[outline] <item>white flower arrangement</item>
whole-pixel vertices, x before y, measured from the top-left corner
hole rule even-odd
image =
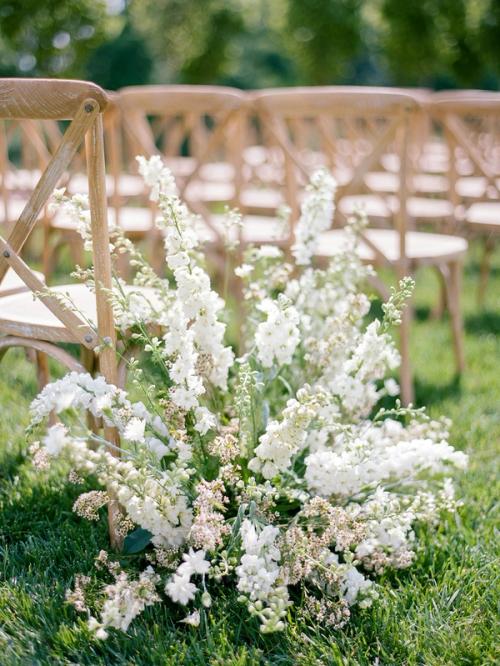
[[[333,216],[335,181],[324,169],[314,175],[304,201],[294,246],[295,267],[288,264],[278,247],[248,248],[235,272],[242,281],[246,314],[242,340],[243,356],[237,359],[226,341],[227,306],[212,288],[198,249],[197,220],[177,197],[173,177],[157,157],[139,160],[140,171],[159,210],[157,225],[165,237],[167,278],[156,276],[131,243],[114,231],[113,247],[130,253],[137,285],[151,287],[151,308],[141,303],[130,309],[120,282],[109,295],[117,312],[121,312],[134,344],[149,359],[145,369],[133,358],[128,365],[133,394],[142,393],[144,403],[98,377],[71,373],[44,388],[32,405],[32,434],[41,433],[31,449],[34,463],[44,470],[57,460],[70,465],[70,478],[92,477],[104,490],[82,493],[73,506],[79,517],[95,520],[108,501],[118,501],[123,511],[115,528],[123,535],[125,553],[149,564],[142,572],[124,571],[103,552],[98,559],[115,581],[104,587],[99,620],[85,602],[86,576],[79,576],[67,599],[89,616],[89,627],[99,639],[107,637],[110,627],[126,631],[131,621],[147,606],[168,599],[190,611],[181,622],[196,628],[210,608],[219,583],[234,584],[241,602],[260,623],[263,633],[283,630],[290,607],[332,627],[343,627],[355,605],[365,608],[377,597],[376,576],[387,569],[411,566],[417,547],[415,525],[436,525],[444,511],[454,511],[457,505],[448,471],[465,468],[468,457],[448,444],[448,423],[428,419],[422,409],[402,408],[397,400],[397,384],[389,375],[398,367],[399,355],[387,329],[398,320],[413,284],[406,279],[384,307],[384,320],[369,320],[370,301],[361,290],[371,271],[360,262],[355,248],[362,218],[354,218],[346,230],[346,244],[324,269],[310,265],[321,233],[327,228]],[[86,412],[121,435],[121,455],[100,435],[89,429]],[[78,214],[83,238],[88,239],[86,204],[83,198],[67,199],[58,191],[56,201]],[[40,432],[55,413],[61,421]],[[145,378],[152,365],[157,369],[154,381]],[[394,406],[376,409],[382,397]]]

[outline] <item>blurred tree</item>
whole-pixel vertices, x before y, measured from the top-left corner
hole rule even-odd
[[[497,0],[490,0],[480,20],[479,35],[479,44],[484,56],[485,60],[498,77],[500,74],[500,2]]]
[[[146,44],[144,40],[127,20],[122,31],[114,38],[97,47],[91,54],[86,67],[88,78],[106,89],[115,90],[128,85],[140,85],[149,83],[153,66],[153,61]]]
[[[114,0],[0,0],[0,75],[86,76],[111,89],[148,82],[221,83],[247,88],[283,85],[349,83],[415,85],[442,87],[470,86],[498,88],[500,72],[500,0],[309,0]]]
[[[288,0],[285,28],[286,41],[290,55],[297,60],[299,82],[303,84],[325,84],[337,82],[348,74],[355,58],[362,49],[362,35],[363,23],[361,11],[364,0],[293,0]]]
[[[383,21],[381,44],[389,69],[392,73],[396,83],[407,85],[431,84],[438,79],[452,85],[478,85],[485,72],[484,60],[479,35],[480,18],[485,6],[484,0],[421,0],[417,2],[401,2],[401,0],[383,0],[381,10]]]
[[[135,26],[149,43],[157,61],[157,72],[161,66],[161,81],[179,81],[193,83],[214,83],[223,74],[228,62],[228,45],[234,35],[243,30],[243,22],[239,14],[237,2],[221,0],[131,0],[130,11]]]
[[[107,1],[101,0],[0,0],[0,41],[1,69],[8,68],[11,74],[30,76],[79,76],[83,74],[89,53],[106,38]]]

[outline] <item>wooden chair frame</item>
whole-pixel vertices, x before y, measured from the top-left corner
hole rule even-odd
[[[327,120],[331,117],[346,120],[351,139],[356,138],[351,119],[353,115],[364,118],[371,126],[377,118],[384,117],[389,122],[371,150],[354,169],[350,181],[338,187],[337,201],[348,195],[358,193],[364,189],[363,177],[373,168],[391,143],[396,140],[400,162],[399,199],[401,204],[396,219],[396,227],[399,233],[401,262],[406,270],[405,233],[409,225],[405,205],[408,189],[408,133],[410,125],[419,111],[419,106],[411,96],[385,89],[348,87],[315,87],[269,90],[253,94],[253,104],[262,121],[283,151],[285,159],[287,200],[292,209],[292,219],[297,219],[300,207],[297,171],[307,180],[311,175],[300,156],[300,152],[290,139],[287,129],[287,122],[292,121],[300,131],[300,121],[307,118],[315,123],[322,140],[322,147],[330,165],[334,164],[337,148],[327,128]],[[387,259],[368,239],[364,239],[381,263],[387,264]]]
[[[500,159],[494,167],[482,153],[474,141],[469,138],[464,118],[467,116],[481,119],[486,125],[496,123],[496,135],[500,139],[500,93],[469,90],[435,94],[428,104],[429,112],[436,122],[440,124],[449,148],[450,172],[450,186],[449,197],[459,208],[460,216],[469,232],[483,237],[484,251],[480,266],[480,276],[478,290],[478,300],[481,305],[484,300],[489,272],[490,261],[495,245],[495,237],[500,236]],[[474,173],[485,180],[484,192],[468,204],[462,200],[456,188],[460,177],[456,163],[458,148],[473,166]],[[482,229],[471,223],[466,223],[467,207],[476,203],[493,202],[498,202],[499,214],[498,224],[487,225]]]
[[[8,268],[12,268],[26,285],[62,323],[66,332],[85,349],[89,351],[104,343],[99,355],[100,371],[108,383],[117,383],[116,336],[112,307],[105,292],[112,288],[105,182],[105,168],[102,114],[108,102],[106,94],[95,84],[77,81],[32,79],[2,79],[0,83],[0,119],[72,120],[57,149],[44,170],[21,215],[15,224],[7,240],[0,237],[0,284]],[[93,330],[76,314],[64,308],[21,258],[19,254],[33,229],[39,214],[84,141],[86,150],[91,220],[92,243],[96,289],[97,329]],[[8,335],[0,339],[0,355],[4,354],[9,347],[20,346],[30,347],[41,353],[51,356],[73,369],[80,369],[75,361],[55,345],[62,336],[44,333],[44,337],[40,339],[40,332],[29,327],[15,335],[10,334],[8,321],[3,321],[0,313],[0,330]],[[112,544],[119,545],[115,519],[120,507],[112,500],[109,506],[109,525]],[[112,444],[109,451],[117,456],[118,438],[115,429],[104,427],[105,438]]]
[[[238,206],[241,187],[241,164],[243,144],[243,134],[241,130],[241,114],[246,98],[244,94],[236,89],[210,86],[191,86],[187,85],[165,86],[153,86],[129,87],[119,91],[118,102],[126,137],[135,150],[146,155],[176,156],[180,154],[181,144],[189,134],[194,149],[191,156],[195,162],[194,168],[178,182],[179,194],[181,198],[186,198],[188,188],[200,174],[200,170],[206,165],[216,150],[225,145],[229,132],[235,140],[231,143],[230,162],[234,168],[234,195],[231,202],[231,206]],[[187,201],[193,210],[201,215],[219,239],[220,234],[210,221],[210,212],[202,202],[193,200],[188,197]],[[167,124],[177,121],[166,134],[163,144],[158,148],[152,125],[147,116],[156,116],[160,118],[159,129],[168,129]],[[214,126],[211,132],[203,132],[202,120],[207,116],[213,119]]]
[[[292,133],[300,132],[300,121],[305,118],[316,124],[321,140],[321,147],[330,165],[335,163],[337,145],[328,132],[327,121],[340,118],[346,120],[348,139],[352,142],[355,137],[354,119],[361,119],[373,136],[371,147],[353,168],[349,179],[337,188],[337,202],[345,196],[364,192],[364,176],[376,167],[384,154],[395,150],[399,161],[398,210],[393,216],[393,226],[399,242],[398,261],[391,260],[363,234],[363,240],[373,253],[376,264],[392,267],[399,279],[412,273],[419,265],[408,259],[406,241],[409,224],[407,201],[410,191],[408,183],[412,167],[410,151],[412,133],[418,125],[421,108],[415,97],[398,90],[355,87],[318,87],[312,88],[278,89],[254,93],[253,100],[255,111],[259,114],[283,152],[285,156],[287,197],[297,218],[299,209],[299,176],[308,179],[310,173],[291,137],[289,122],[295,123]],[[443,256],[439,268],[447,289],[448,303],[452,317],[452,327],[458,370],[462,370],[464,364],[459,303],[459,291],[461,264],[459,258]],[[410,366],[409,337],[413,309],[409,306],[403,310],[400,330],[401,370],[400,376],[402,401],[407,404],[413,401],[414,392]]]

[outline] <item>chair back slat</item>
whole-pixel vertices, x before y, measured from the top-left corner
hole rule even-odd
[[[389,195],[378,194],[392,224],[399,233],[402,252],[401,257],[405,260],[405,235],[407,227],[406,203],[409,194],[407,182],[409,167],[409,136],[420,107],[414,98],[398,90],[376,89],[349,87],[316,87],[307,88],[266,90],[253,94],[253,106],[282,152],[287,182],[286,201],[292,205],[293,219],[298,217],[302,192],[313,170],[323,164],[332,171],[338,182],[337,201],[352,195],[371,194],[366,179],[368,172],[379,169],[386,170],[384,163],[390,160],[396,163],[399,179],[398,191]],[[337,206],[336,216],[339,222],[345,221],[341,206]],[[395,211],[394,196],[398,204]]]
[[[223,162],[234,170],[234,182],[225,182],[233,195],[226,203],[237,205],[238,177],[233,159],[235,152],[230,140],[235,137],[238,116],[246,101],[242,92],[230,88],[206,86],[142,86],[122,89],[119,94],[119,103],[126,137],[129,141],[130,158],[139,153],[149,155],[160,154],[171,168],[176,178],[180,194],[196,212],[201,214],[210,225],[210,209],[202,195],[213,164]]]
[[[115,336],[112,309],[105,290],[111,288],[111,273],[106,205],[102,113],[108,102],[104,92],[96,86],[85,82],[18,79],[0,80],[0,119],[21,119],[24,124],[24,131],[42,162],[47,161],[46,165],[21,214],[11,231],[7,240],[0,237],[0,284],[9,267],[13,269],[25,285],[37,296],[72,335],[74,339],[89,349],[95,348],[102,337],[107,337],[112,344]],[[96,286],[97,334],[89,325],[52,295],[19,255],[41,212],[85,139],[87,146],[90,199],[92,236]],[[35,121],[57,120],[65,118],[70,119],[70,123],[54,153],[50,158],[36,129]],[[111,348],[105,353],[103,373],[110,382],[114,380],[113,364],[117,365]]]
[[[46,168],[27,202],[21,215],[15,224],[9,236],[9,244],[16,253],[20,252],[36,223],[37,218],[78,150],[87,132],[92,126],[99,114],[99,106],[96,101],[88,98],[81,103],[59,146]],[[7,264],[0,256],[0,284],[7,270]]]
[[[439,127],[440,126],[447,141],[449,152],[450,198],[457,203],[465,203],[472,201],[485,201],[500,199],[500,93],[481,91],[451,91],[446,93],[438,93],[433,96],[428,104],[429,113]],[[462,194],[467,180],[472,181],[477,178],[482,182],[467,195]]]

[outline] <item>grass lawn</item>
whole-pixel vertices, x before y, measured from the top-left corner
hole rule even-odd
[[[464,290],[467,372],[460,383],[454,379],[452,348],[448,322],[431,320],[429,310],[435,300],[436,282],[434,275],[425,271],[417,276],[416,317],[412,341],[418,404],[428,404],[431,415],[445,414],[453,419],[452,444],[470,453],[470,469],[458,479],[458,489],[465,506],[437,534],[421,533],[422,548],[413,568],[381,579],[381,597],[368,611],[355,610],[349,627],[336,632],[294,622],[292,617],[285,633],[263,637],[232,591],[221,592],[207,622],[194,630],[177,623],[183,614],[164,603],[152,608],[133,622],[127,635],[112,632],[107,642],[91,641],[84,622],[64,602],[64,593],[76,573],[94,575],[93,558],[108,543],[105,526],[86,523],[71,512],[72,503],[82,488],[66,486],[64,478],[53,473],[49,478],[33,470],[26,452],[24,429],[28,422],[28,405],[36,393],[35,372],[22,353],[10,351],[0,367],[0,665],[114,664],[178,666],[185,665],[236,666],[264,664],[313,666],[358,664],[411,665],[485,665],[500,662],[495,646],[496,602],[495,501],[499,493],[496,466],[500,437],[500,251],[496,255],[487,300],[482,311],[475,302],[478,274],[475,250],[466,268]]]

